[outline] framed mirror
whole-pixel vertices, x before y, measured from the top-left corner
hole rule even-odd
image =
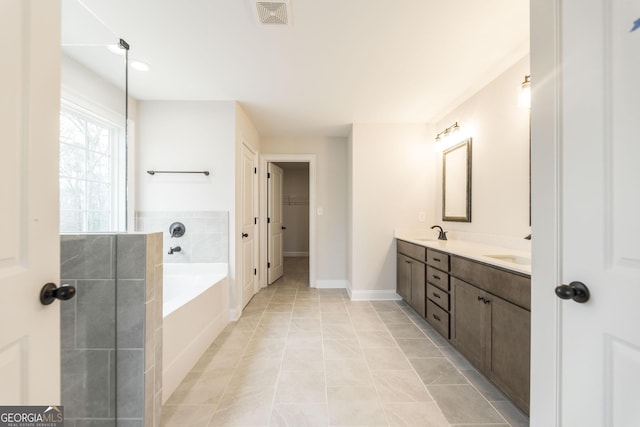
[[[470,137],[464,141],[448,149],[443,152],[443,200],[442,204],[443,208],[443,221],[467,222],[471,222],[471,193],[472,141]]]

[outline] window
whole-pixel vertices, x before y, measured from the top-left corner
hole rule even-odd
[[[120,159],[123,145],[121,140],[124,133],[122,128],[107,120],[67,103],[63,103],[60,116],[60,232],[99,232],[118,231],[124,215],[122,199],[124,198],[124,182]]]

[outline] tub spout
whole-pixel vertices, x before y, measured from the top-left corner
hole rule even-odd
[[[170,255],[174,253],[175,252],[179,252],[181,251],[181,247],[179,246],[175,246],[177,247],[170,247],[168,254]]]

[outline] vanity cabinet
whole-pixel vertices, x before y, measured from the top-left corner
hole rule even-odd
[[[451,324],[451,342],[475,367],[492,381],[525,412],[529,413],[530,352],[530,278],[452,255],[451,262],[451,285],[453,318]]]
[[[397,242],[397,293],[419,314],[425,318],[426,291],[425,273],[425,257],[426,251],[424,247],[399,240]]]
[[[428,248],[426,250],[426,272],[427,290],[426,320],[442,335],[449,340],[450,337],[450,296],[449,292],[450,288],[449,274],[450,254]]]

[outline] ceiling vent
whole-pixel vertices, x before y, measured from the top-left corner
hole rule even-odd
[[[291,17],[289,1],[273,1],[269,2],[261,1],[255,1],[255,9],[258,21],[260,24],[269,25],[290,25]]]

